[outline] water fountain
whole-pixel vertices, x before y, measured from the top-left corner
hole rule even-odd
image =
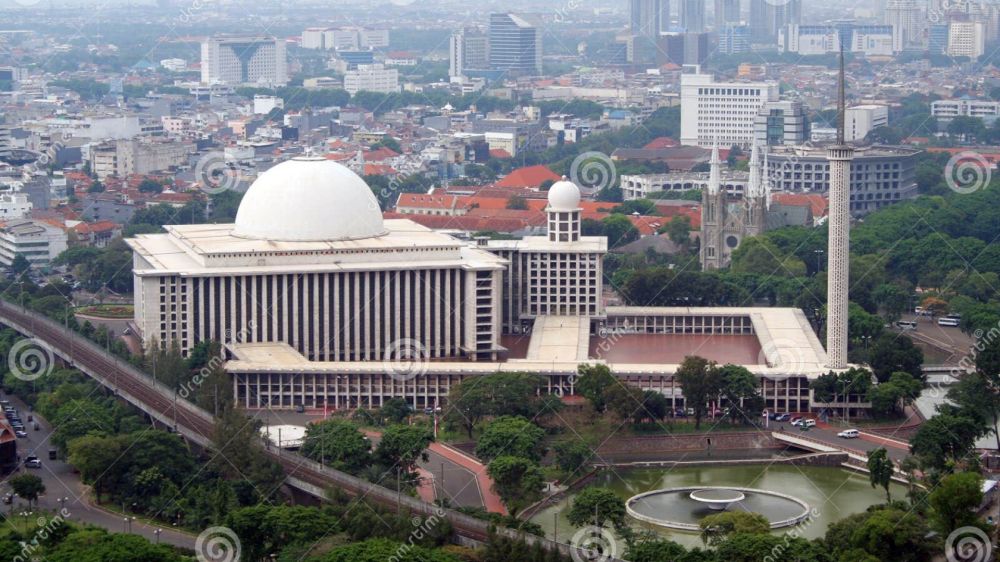
[[[703,486],[661,489],[638,494],[628,499],[626,503],[627,513],[634,519],[655,525],[676,530],[698,531],[700,519],[713,513],[726,510],[738,510],[759,513],[769,520],[772,530],[794,525],[810,516],[810,506],[803,501],[792,496],[771,491],[752,488],[726,487],[707,487]]]

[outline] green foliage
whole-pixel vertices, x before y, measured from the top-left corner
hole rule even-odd
[[[887,450],[883,447],[868,452],[867,466],[869,473],[870,484],[874,488],[880,486],[884,488],[887,499],[887,503],[891,503],[891,499],[890,486],[894,472],[894,464],[888,455]]]
[[[973,525],[979,520],[975,512],[984,499],[982,490],[983,478],[980,474],[973,472],[961,472],[948,475],[941,479],[937,487],[931,491],[929,499],[930,504],[933,509],[933,517],[939,529],[943,534],[947,534],[960,527]]]
[[[554,403],[540,397],[538,391],[542,384],[542,378],[534,374],[510,372],[500,372],[478,377],[470,377],[451,387],[443,418],[448,426],[464,428],[471,440],[475,425],[486,416],[522,416],[529,419],[533,419],[542,413],[553,410]]]
[[[616,248],[630,243],[639,239],[640,233],[638,229],[631,221],[628,217],[620,214],[613,214],[601,220],[604,233],[608,239],[608,244],[610,248]]]
[[[865,397],[869,394],[872,383],[872,373],[866,369],[853,367],[845,371],[838,373],[831,371],[810,382],[810,388],[813,389],[815,401],[827,403],[845,401],[845,395]]]
[[[553,447],[556,459],[556,465],[565,472],[569,473],[573,476],[579,476],[581,471],[593,457],[594,453],[588,445],[580,441],[572,440],[574,441],[563,441],[556,443]]]
[[[720,368],[721,384],[721,397],[725,399],[728,406],[727,414],[733,424],[742,419],[746,423],[751,423],[759,419],[765,403],[759,391],[760,382],[757,377],[744,367],[736,365],[728,364]]]
[[[511,455],[530,459],[536,462],[540,461],[544,450],[542,442],[544,435],[544,430],[523,417],[507,416],[501,416],[491,421],[484,429],[477,442],[476,451],[477,456],[487,462],[501,455]]]
[[[867,556],[857,556],[862,553],[880,560],[898,560],[902,562],[914,562],[930,560],[935,546],[929,536],[929,530],[924,520],[911,511],[904,511],[894,507],[888,508],[874,507],[863,513],[851,515],[830,525],[825,536],[825,543],[838,560],[867,560]]]
[[[21,473],[9,478],[8,483],[15,494],[27,500],[30,506],[39,496],[45,492],[46,488],[41,478],[33,474],[27,473]]]
[[[426,449],[434,439],[432,431],[428,427],[420,425],[394,425],[388,427],[383,433],[374,454],[376,461],[384,467],[397,467],[407,474],[413,472],[418,461],[427,461]]]
[[[924,384],[906,372],[896,372],[891,375],[888,381],[874,386],[869,390],[868,399],[872,404],[873,413],[883,416],[901,415],[904,408],[913,403],[920,394]]]
[[[339,470],[355,474],[372,463],[371,444],[365,435],[350,421],[338,419],[328,419],[313,423],[308,426],[303,444],[300,452],[307,457]]]
[[[524,507],[539,499],[544,486],[544,476],[538,464],[527,458],[506,455],[497,457],[490,462],[487,467],[487,472],[494,482],[493,489],[501,498],[512,512]]]
[[[877,339],[871,346],[869,353],[869,363],[875,375],[879,382],[886,382],[894,372],[905,372],[922,381],[923,379],[922,366],[924,359],[922,350],[914,345],[912,340],[904,335],[886,333]]]
[[[607,406],[607,391],[611,388],[620,384],[606,364],[597,364],[593,365],[581,364],[578,368],[578,376],[576,384],[577,391],[590,402],[595,411],[604,412]]]
[[[461,562],[460,558],[439,550],[432,550],[418,546],[412,546],[386,539],[372,539],[363,542],[337,547],[324,556],[314,559],[317,562],[384,562],[388,560],[403,562]]]
[[[973,419],[959,413],[940,413],[921,424],[917,432],[910,440],[910,449],[924,467],[937,470],[945,470],[966,458],[972,450],[976,439],[982,432],[982,426]]]
[[[625,501],[612,491],[606,488],[588,487],[578,493],[573,499],[567,518],[574,526],[581,527],[592,525],[603,528],[607,523],[619,530],[624,529],[627,525]]]
[[[696,429],[700,429],[701,422],[708,410],[708,402],[718,397],[722,390],[723,384],[722,374],[716,364],[700,357],[694,356],[687,356],[678,368],[675,377],[681,387],[685,400],[685,406],[694,411],[695,425]]]
[[[717,546],[731,536],[738,534],[767,534],[770,530],[770,523],[764,516],[758,513],[743,511],[727,511],[703,517],[699,522],[702,540],[706,545]]]

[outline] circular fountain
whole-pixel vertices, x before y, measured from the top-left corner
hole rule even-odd
[[[712,488],[710,489],[701,489],[690,492],[689,498],[697,502],[703,503],[713,510],[722,511],[727,509],[733,504],[744,500],[746,497],[744,493],[740,491],[728,488]]]
[[[656,490],[636,495],[626,501],[626,512],[634,519],[662,527],[679,530],[698,531],[700,520],[710,514],[729,509],[759,513],[769,520],[772,530],[794,525],[810,516],[810,507],[803,500],[784,494],[761,489],[730,487],[684,487]]]

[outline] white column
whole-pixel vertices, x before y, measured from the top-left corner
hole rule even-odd
[[[830,163],[828,260],[827,329],[827,344],[828,366],[833,369],[847,368],[849,275],[850,181],[851,161],[853,157],[853,150],[850,146],[842,145],[833,147],[827,152]]]

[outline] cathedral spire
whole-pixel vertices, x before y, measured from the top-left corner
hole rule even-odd
[[[708,190],[710,194],[715,195],[719,193],[721,184],[721,161],[719,155],[719,151],[718,142],[716,141],[713,146],[710,162],[710,173],[708,185]]]
[[[757,142],[753,140],[749,164],[749,180],[747,190],[747,198],[754,198],[758,197],[763,193],[762,178],[760,163],[759,146]]]

